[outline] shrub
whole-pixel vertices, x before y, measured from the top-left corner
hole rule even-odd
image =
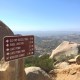
[[[41,57],[35,56],[27,57],[25,61],[25,66],[28,67],[32,66],[36,66],[41,68],[47,72],[48,72],[53,69],[53,62],[50,58],[49,60],[49,55],[45,54],[45,55]]]

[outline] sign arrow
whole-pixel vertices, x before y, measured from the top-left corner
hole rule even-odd
[[[9,55],[9,53],[5,53],[8,55]]]
[[[10,40],[6,40],[7,44],[9,41]]]
[[[10,57],[5,58],[8,60],[9,58]]]
[[[9,44],[6,44],[6,47],[9,47]]]
[[[7,48],[6,51],[9,51],[9,48]]]

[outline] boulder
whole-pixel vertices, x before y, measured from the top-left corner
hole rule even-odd
[[[40,68],[38,67],[27,67],[29,68],[25,68],[26,80],[51,80],[49,75],[44,71]]]
[[[1,20],[0,22],[0,63],[1,61],[0,65],[1,65],[3,69],[4,69],[6,70],[2,71],[0,66],[0,76],[5,76],[5,78],[0,78],[2,80],[6,80],[4,79],[9,80],[14,80],[16,78],[11,76],[14,75],[15,75],[15,61],[7,62],[4,61],[3,53],[4,55],[3,50],[3,40],[5,36],[13,36],[14,34],[7,25],[5,25]],[[3,67],[2,65],[8,66],[9,67],[7,68]],[[9,79],[7,79],[8,76]],[[8,64],[9,64],[10,65],[8,65]],[[6,74],[7,74],[7,75],[6,76]]]
[[[80,55],[78,55],[74,58],[76,59],[76,62],[79,66],[80,64]]]
[[[62,62],[57,64],[56,63],[55,68],[62,69],[63,69],[69,66],[69,63],[66,62]]]
[[[80,55],[78,55],[74,58],[69,60],[68,61],[69,64],[76,63],[79,65],[80,65]]]
[[[0,61],[2,59],[3,55],[3,38],[6,36],[13,36],[14,34],[13,33],[8,26],[3,23],[4,22],[0,21]]]
[[[67,56],[73,56],[74,57],[78,54],[79,50],[80,49],[78,49],[80,45],[79,45],[76,43],[75,42],[63,41],[57,48],[53,50],[51,55],[50,58],[52,59],[57,58],[55,59],[59,59],[60,56],[64,55],[64,57]]]
[[[76,63],[76,59],[75,58],[73,59],[68,60],[68,62],[69,64]]]

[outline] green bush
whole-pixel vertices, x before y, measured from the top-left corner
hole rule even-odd
[[[48,72],[53,69],[53,62],[50,58],[49,60],[49,55],[45,55],[41,57],[35,56],[27,57],[25,61],[25,67],[36,66],[41,68],[47,72]]]

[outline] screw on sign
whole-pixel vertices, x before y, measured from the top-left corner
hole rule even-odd
[[[3,51],[4,53],[4,57],[5,61],[8,61],[20,58],[32,55],[34,54],[34,36],[32,35],[28,36],[10,36],[4,37],[4,41],[3,41],[4,43],[4,47]]]

